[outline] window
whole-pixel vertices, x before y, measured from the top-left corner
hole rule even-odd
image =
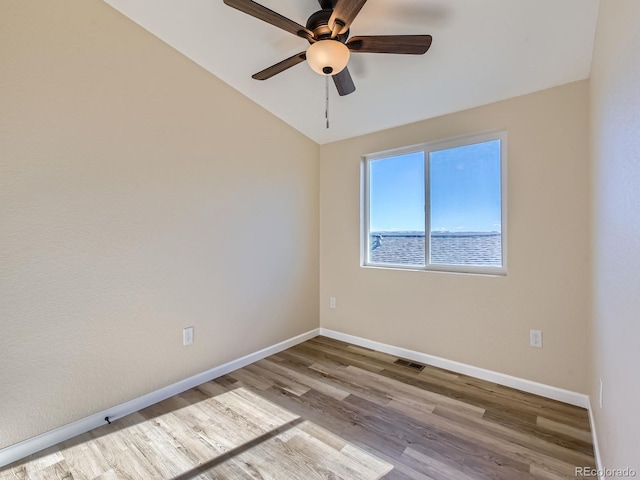
[[[434,143],[366,156],[364,160],[363,217],[363,265],[369,266],[479,273],[504,273],[506,269],[505,245],[506,241],[504,189],[506,137],[505,132]]]

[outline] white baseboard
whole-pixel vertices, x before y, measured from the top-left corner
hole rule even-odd
[[[559,388],[485,369],[427,354],[370,340],[324,328],[320,328],[320,335],[393,355],[477,378],[563,402],[585,408],[589,408],[589,399],[587,395]]]
[[[598,472],[598,476],[599,480],[605,480],[603,464],[602,465],[598,440],[596,429],[595,418],[593,413],[593,409],[590,400],[589,402],[588,409],[590,426],[593,442],[594,455],[596,464],[596,468]]]
[[[27,456],[91,430],[105,424],[105,417],[114,420],[123,417],[221,376],[291,347],[319,335],[319,328],[307,332],[206,371],[132,400],[26,440],[0,450],[0,468]]]

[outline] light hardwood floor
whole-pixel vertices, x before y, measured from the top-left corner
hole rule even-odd
[[[587,412],[583,409],[429,366],[420,372],[394,363],[398,358],[320,336],[299,345],[32,456],[0,470],[0,479],[169,479],[184,480],[193,478],[238,479],[437,479],[458,480],[481,479],[575,479],[575,467],[595,467]]]

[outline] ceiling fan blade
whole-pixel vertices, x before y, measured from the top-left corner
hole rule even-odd
[[[277,74],[306,60],[306,52],[302,52],[297,54],[271,66],[253,75],[252,74],[252,78],[259,80],[265,80],[270,78]]]
[[[224,0],[224,3],[229,6],[277,27],[282,29],[295,35],[306,39],[313,38],[313,33],[305,27],[251,0]]]
[[[391,36],[360,36],[351,38],[347,43],[348,48],[353,52],[370,53],[411,54],[419,55],[425,53],[430,48],[433,38],[429,35],[393,35]]]
[[[332,14],[328,23],[329,27],[333,31],[337,21],[341,28],[337,32],[337,34],[342,34],[346,32],[357,15],[366,2],[366,0],[337,0]]]
[[[344,96],[353,93],[356,89],[355,85],[351,76],[348,70],[348,68],[344,68],[341,72],[337,74],[332,77],[334,81],[335,85],[340,96]]]

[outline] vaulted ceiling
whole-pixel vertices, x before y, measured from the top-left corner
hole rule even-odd
[[[293,127],[320,144],[364,134],[474,107],[589,77],[599,0],[368,0],[351,26],[351,35],[430,34],[434,38],[429,52],[421,56],[353,53],[348,65],[357,89],[352,95],[339,97],[331,81],[329,104],[330,128],[325,125],[325,79],[302,63],[265,81],[252,80],[251,75],[308,47],[307,41],[224,5],[223,0],[104,0],[110,5]],[[319,9],[318,0],[257,0],[263,5],[303,25],[311,14]]]

